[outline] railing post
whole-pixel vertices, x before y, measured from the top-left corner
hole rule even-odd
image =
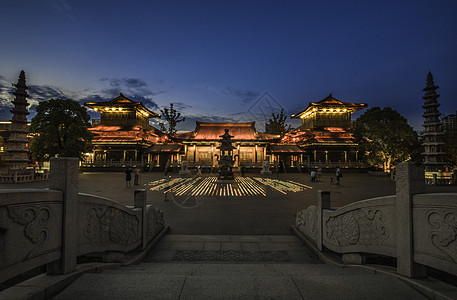
[[[142,210],[142,222],[141,220],[142,228],[142,250],[145,250],[147,245],[147,233],[146,235],[147,229],[147,217],[146,210],[147,196],[146,191],[145,189],[141,189],[139,190],[135,190],[134,193],[134,207],[137,208],[141,208]]]
[[[63,192],[62,227],[62,235],[61,260],[54,263],[48,264],[48,273],[53,274],[65,274],[76,270],[78,234],[78,182],[79,158],[68,158],[51,158],[49,180],[49,189],[59,190]]]
[[[323,191],[319,190],[318,193],[318,202],[317,223],[317,229],[318,233],[317,242],[317,247],[319,251],[323,251],[323,233],[324,229],[323,218],[323,210],[326,209],[330,209],[330,192],[326,191]]]
[[[413,195],[421,192],[424,187],[424,168],[413,163],[409,162],[397,164],[396,171],[396,224],[397,235],[396,239],[397,249],[397,272],[408,277],[421,277],[426,276],[426,267],[415,263],[414,262],[413,252],[414,248],[414,235],[413,204],[412,206]]]

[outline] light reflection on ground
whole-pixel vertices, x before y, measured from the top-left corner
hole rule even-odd
[[[228,196],[232,197],[251,196],[264,196],[277,193],[284,195],[290,192],[301,192],[313,188],[310,186],[289,180],[286,181],[282,180],[263,177],[236,177],[233,182],[225,183],[220,183],[216,176],[202,177],[197,176],[195,177],[182,178],[180,177],[159,179],[146,184],[149,190],[153,191],[157,191],[165,193],[171,193],[177,196]]]

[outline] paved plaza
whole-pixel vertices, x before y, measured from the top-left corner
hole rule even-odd
[[[81,173],[79,177],[80,192],[91,194],[111,199],[125,205],[133,205],[134,189],[147,188],[148,203],[165,212],[165,222],[171,225],[171,234],[247,235],[267,235],[290,234],[290,225],[295,224],[295,213],[309,206],[317,204],[317,194],[318,190],[330,191],[332,207],[340,207],[353,202],[365,199],[395,194],[395,183],[388,176],[376,176],[365,173],[355,173],[345,172],[340,185],[331,184],[331,177],[334,177],[333,173],[324,173],[319,182],[311,182],[309,173],[286,173],[274,174],[269,178],[278,178],[284,181],[292,181],[312,187],[300,192],[289,192],[285,195],[278,193],[269,193],[265,196],[250,196],[218,197],[204,196],[198,197],[199,205],[195,207],[192,202],[193,198],[187,200],[186,205],[181,205],[180,200],[176,201],[169,197],[165,201],[165,194],[161,191],[150,191],[148,183],[164,178],[163,173],[156,172],[140,174],[139,186],[126,187],[125,180],[125,174],[118,172],[101,172],[97,173]],[[48,181],[16,184],[0,184],[0,188],[48,188]],[[457,186],[449,186],[441,187],[427,186],[425,192],[457,192]],[[247,177],[259,177],[259,174],[247,173]],[[175,173],[171,173],[171,178],[180,176]]]
[[[333,173],[324,173],[319,182],[311,182],[309,174],[289,173],[276,174],[264,178],[276,179],[300,188],[282,193],[268,186],[262,187],[265,193],[228,196],[200,195],[192,197],[164,194],[165,189],[150,190],[160,182],[182,182],[177,173],[165,178],[162,173],[142,173],[139,186],[125,187],[125,173],[117,172],[79,173],[79,189],[81,193],[92,194],[114,200],[125,205],[133,205],[134,190],[143,188],[147,189],[147,202],[164,211],[166,223],[170,224],[171,230],[139,264],[101,272],[85,274],[56,296],[55,299],[128,299],[149,298],[154,295],[161,299],[365,299],[424,299],[423,295],[398,278],[385,275],[374,270],[346,268],[325,264],[291,232],[290,228],[295,222],[295,213],[317,203],[318,190],[330,191],[332,207],[340,207],[359,200],[395,194],[395,183],[388,177],[346,172],[339,185],[331,184]],[[0,184],[0,189],[48,188],[48,181],[18,184]],[[457,186],[436,187],[428,186],[424,192],[457,192]],[[271,181],[259,179],[259,174],[245,174],[250,178],[242,181],[257,184]],[[415,285],[423,287],[422,292],[441,288],[428,288],[429,280]],[[206,174],[195,182],[214,182]],[[26,292],[19,285],[20,295]],[[196,184],[196,190],[200,189],[201,184]]]

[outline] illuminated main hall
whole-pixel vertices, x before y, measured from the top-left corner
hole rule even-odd
[[[368,106],[360,103],[343,102],[334,98],[331,94],[321,101],[309,103],[308,107],[303,111],[293,114],[291,118],[302,119],[302,125],[289,132],[283,137],[256,131],[255,122],[235,123],[209,123],[196,121],[196,130],[177,134],[171,139],[148,123],[150,118],[159,118],[160,115],[149,110],[140,102],[136,102],[121,94],[108,102],[88,102],[84,105],[102,114],[100,120],[94,120],[91,130],[94,134],[92,150],[85,162],[111,164],[126,162],[132,164],[153,167],[164,167],[167,163],[174,166],[180,165],[183,161],[187,161],[191,167],[203,167],[208,168],[217,167],[216,157],[220,143],[220,137],[228,128],[235,147],[236,167],[260,168],[265,160],[283,167],[334,167],[338,165],[342,167],[361,167],[357,146],[350,131],[351,123],[351,114]]]

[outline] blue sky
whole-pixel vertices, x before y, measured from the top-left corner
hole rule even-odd
[[[455,97],[457,90],[457,1],[142,1],[2,0],[0,4],[0,27],[2,31],[0,47],[0,120],[10,120],[11,83],[15,83],[21,69],[25,70],[29,87],[32,117],[34,106],[40,101],[58,97],[84,101],[110,100],[122,93],[131,99],[141,101],[154,112],[172,102],[187,118],[177,129],[192,130],[196,121],[257,121],[259,131],[272,112],[283,107],[289,115],[302,110],[312,101],[321,100],[331,93],[339,100],[366,103],[370,106],[392,107],[405,116],[416,129],[421,129],[423,94],[427,72],[431,69],[439,88],[442,114],[456,113]]]

